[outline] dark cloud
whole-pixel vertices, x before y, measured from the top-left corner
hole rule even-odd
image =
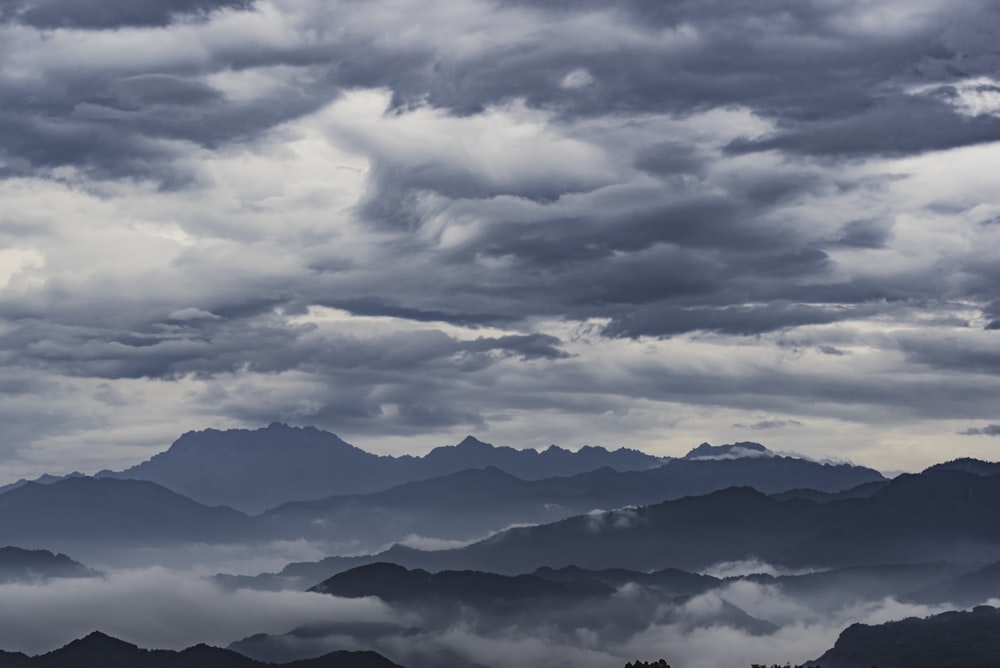
[[[980,435],[991,436],[1000,436],[1000,424],[990,424],[983,427],[971,427],[958,433],[965,435],[972,435],[976,436]]]
[[[1000,118],[988,115],[964,116],[951,105],[941,100],[900,96],[893,99],[880,101],[870,108],[842,118],[823,118],[759,139],[738,139],[729,145],[728,150],[736,153],[767,150],[776,150],[845,157],[876,154],[885,155],[903,155],[1000,141]]]
[[[913,362],[939,368],[977,374],[992,374],[1000,370],[1000,348],[997,347],[996,334],[968,330],[962,334],[954,334],[947,337],[915,336],[901,336],[898,340],[899,347]]]
[[[691,309],[670,305],[656,305],[634,310],[628,315],[609,324],[605,329],[605,335],[634,337],[645,336],[669,336],[697,330],[739,335],[752,335],[805,325],[829,323],[851,316],[838,310],[809,305],[774,302],[761,307],[745,306],[730,306],[719,308],[701,308]]]
[[[734,427],[748,428],[754,430],[764,430],[779,429],[787,427],[798,427],[802,426],[802,423],[796,420],[777,420],[771,419],[769,420],[763,420],[749,425],[737,424]]]
[[[882,424],[885,413],[986,420],[1000,317],[992,184],[985,179],[1000,132],[996,4],[974,0],[922,4],[775,0],[469,3],[459,12],[450,3],[160,2],[0,2],[0,357],[5,377],[85,386],[99,412],[139,398],[119,386],[198,384],[196,414],[252,423],[286,419],[367,433],[433,432],[454,425],[495,428],[537,408],[574,424],[580,415],[624,415],[633,402],[654,402],[642,409],[678,420],[694,405],[787,416],[821,414]],[[13,416],[27,398],[63,393],[18,382],[0,388]],[[676,352],[714,345],[713,364]],[[618,379],[647,349],[658,361]],[[19,443],[31,442],[29,420],[14,429]]]
[[[141,27],[164,26],[181,17],[200,16],[219,9],[247,9],[253,5],[252,0],[88,0],[4,0],[0,5],[0,18],[6,21],[16,21],[33,27],[47,29],[59,28],[112,29],[125,26],[137,26]]]

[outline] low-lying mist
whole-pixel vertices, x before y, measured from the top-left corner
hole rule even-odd
[[[50,651],[96,629],[146,648],[180,649],[199,643],[224,646],[236,639],[260,632],[283,633],[300,626],[322,622],[365,622],[401,624],[407,621],[384,603],[375,598],[343,599],[306,592],[290,591],[272,592],[243,589],[227,590],[195,574],[153,567],[145,569],[114,571],[99,577],[54,579],[48,581],[0,584],[0,649],[36,654]]]
[[[730,579],[711,591],[692,597],[675,598],[631,584],[618,588],[612,595],[562,607],[549,601],[529,601],[501,608],[431,601],[389,604],[373,597],[350,599],[299,591],[267,591],[223,588],[199,573],[159,567],[109,571],[100,577],[65,579],[0,585],[0,649],[42,654],[96,629],[147,648],[179,649],[199,643],[225,646],[235,642],[234,649],[263,660],[280,661],[310,657],[341,649],[372,649],[409,668],[441,668],[479,666],[514,668],[531,665],[573,668],[620,668],[627,660],[664,658],[675,668],[745,668],[754,663],[800,663],[817,657],[833,645],[841,631],[854,622],[877,623],[913,616],[923,617],[952,608],[948,605],[915,605],[891,597],[867,598],[864,591],[838,591],[836,596],[790,594],[783,586],[751,579]]]

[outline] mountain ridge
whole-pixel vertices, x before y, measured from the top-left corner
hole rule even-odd
[[[525,480],[579,473],[606,466],[621,470],[643,469],[662,464],[662,459],[623,447],[613,451],[599,446],[585,446],[576,452],[550,447],[543,451],[490,445],[469,435],[456,445],[435,447],[423,456],[375,455],[350,444],[332,433],[310,427],[293,427],[277,422],[260,429],[210,430],[186,432],[164,451],[123,471],[100,471],[96,477],[132,478],[150,480],[207,505],[228,505],[253,515],[289,502],[321,499],[334,495],[371,493],[409,482],[492,465]]]

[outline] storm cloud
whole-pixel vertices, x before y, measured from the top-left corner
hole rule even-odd
[[[845,457],[894,469],[918,468],[948,455],[988,453],[984,440],[958,438],[963,428],[995,419],[1000,226],[995,171],[1000,125],[1000,8],[986,0],[843,2],[534,2],[244,0],[111,3],[9,0],[0,4],[0,417],[5,417],[0,457],[8,477],[129,465],[161,449],[185,429],[283,422],[318,425],[382,453],[421,450],[475,431],[495,442],[523,446],[601,442],[675,455],[702,441],[741,440],[749,429],[767,429],[776,449]]]

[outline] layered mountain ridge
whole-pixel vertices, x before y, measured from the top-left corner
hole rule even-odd
[[[102,471],[97,476],[150,480],[207,505],[227,505],[254,514],[287,502],[315,500],[334,495],[370,493],[408,482],[455,473],[466,469],[495,466],[524,480],[571,475],[607,466],[617,470],[642,470],[663,464],[662,459],[624,448],[610,451],[602,447],[585,446],[576,452],[552,446],[541,452],[488,444],[470,436],[456,445],[436,447],[423,456],[379,456],[355,447],[331,433],[309,427],[300,428],[276,423],[258,430],[209,430],[185,433],[165,451],[137,465],[119,472]]]

